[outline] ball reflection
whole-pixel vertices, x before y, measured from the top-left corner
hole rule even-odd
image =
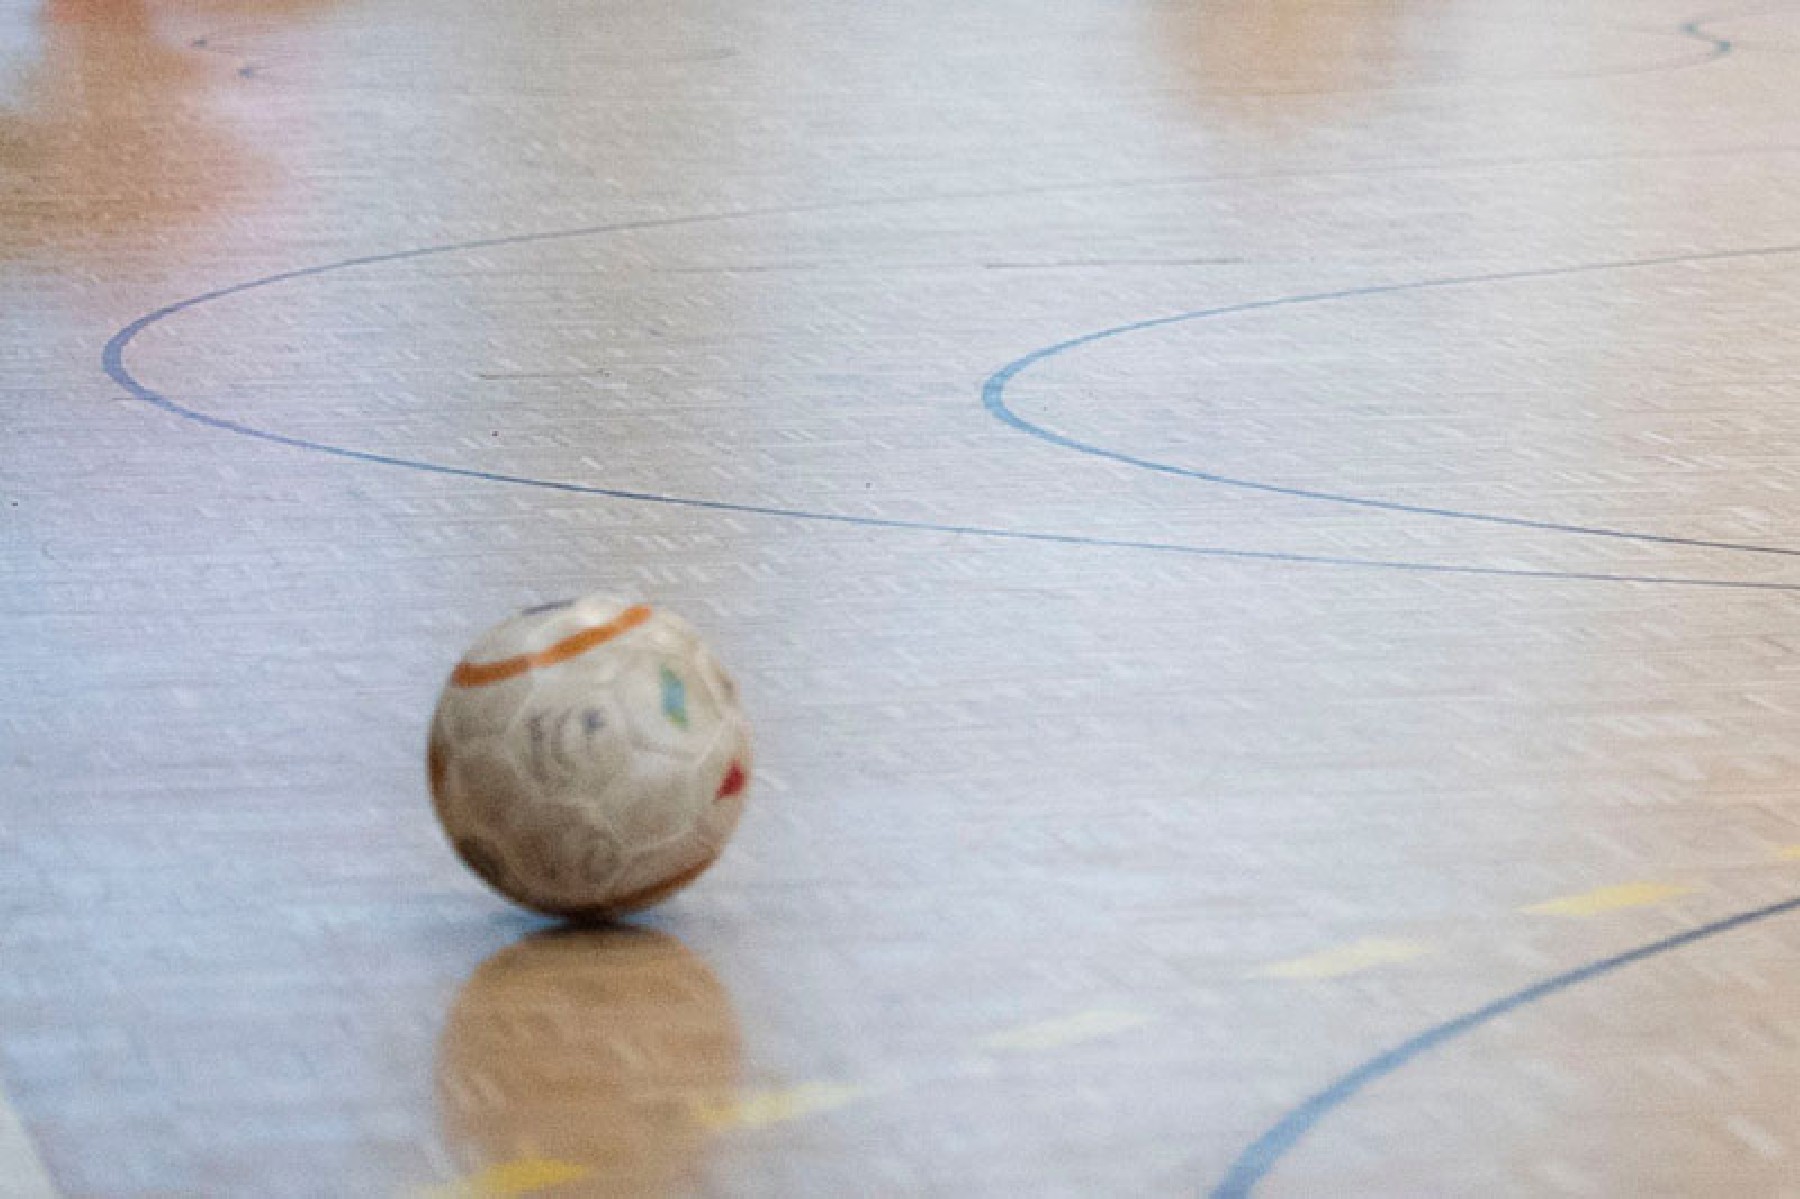
[[[569,1183],[568,1194],[637,1196],[667,1192],[694,1175],[708,1134],[702,1115],[715,1098],[734,1089],[741,1063],[740,1037],[728,995],[702,961],[673,937],[638,928],[551,930],[510,946],[483,963],[464,984],[448,1015],[438,1051],[437,1103],[447,1145],[465,1176],[525,1174]]]

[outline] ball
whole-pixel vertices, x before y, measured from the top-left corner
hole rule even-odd
[[[426,760],[436,816],[460,858],[479,877],[514,902],[547,914],[586,919],[606,919],[657,903],[694,880],[716,861],[738,821],[751,771],[751,741],[734,684],[693,628],[670,613],[600,595],[526,610],[479,637],[446,681],[433,718]]]

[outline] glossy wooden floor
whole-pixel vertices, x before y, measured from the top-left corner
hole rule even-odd
[[[1158,0],[904,4],[426,0],[15,0],[0,12],[0,1196],[485,1196],[1800,1195],[1800,4],[1709,9],[1686,0]],[[762,767],[740,835],[712,875],[626,929],[565,932],[507,908],[461,869],[433,826],[422,773],[423,732],[440,679],[475,632],[514,608],[594,589],[643,595],[703,625],[746,688]]]

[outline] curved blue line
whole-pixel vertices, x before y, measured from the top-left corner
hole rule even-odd
[[[1008,387],[1024,372],[1038,364],[1084,346],[1162,327],[1258,311],[1435,289],[1571,276],[1599,272],[1784,255],[1800,253],[1800,244],[1453,277],[1355,288],[1254,301],[1179,313],[1124,324],[1074,337],[1029,353],[994,372],[983,384],[982,398],[985,410],[1009,427],[1060,448],[1149,471],[1232,488],[1383,511],[1653,544],[1783,556],[1800,556],[1799,548],[1658,534],[1533,519],[1445,507],[1415,504],[1338,492],[1288,486],[1194,469],[1127,453],[1080,440],[1023,417],[1008,401]]]
[[[1185,177],[1060,185],[866,201],[832,201],[641,220],[457,242],[352,258],[273,274],[189,297],[141,316],[111,336],[101,360],[107,374],[135,398],[182,419],[228,433],[347,460],[435,474],[637,502],[854,526],[957,534],[1007,540],[1173,553],[1202,557],[1485,577],[1703,587],[1784,592],[1800,592],[1800,584],[1622,573],[1522,569],[1263,551],[855,516],[776,506],[735,503],[542,479],[380,454],[277,433],[189,408],[140,382],[125,363],[125,349],[148,327],[191,308],[264,287],[350,269],[473,250],[762,217],[845,210],[888,204],[952,202],[1036,192],[1080,191],[1197,181]],[[994,373],[982,392],[989,409],[1016,428],[1059,445],[1140,467],[1233,485],[1381,508],[1410,509],[1381,501],[1300,491],[1194,472],[1085,445],[1025,421],[1007,409],[1002,396],[1007,382],[1032,363],[1104,337],[1225,312],[1482,280],[1475,277],[1264,301],[1207,312],[1179,314],[1091,334],[1040,350]],[[1443,515],[1630,538],[1633,534],[1444,511]],[[1668,543],[1784,554],[1800,551],[1662,537]],[[1783,249],[1730,251],[1693,258],[1750,256],[1787,251]],[[1575,273],[1635,264],[1600,264],[1538,273]],[[1369,173],[1355,169],[1324,174]],[[1453,166],[1513,165],[1474,163]]]
[[[1465,1035],[1497,1018],[1624,967],[1760,921],[1800,909],[1800,897],[1796,897],[1725,918],[1556,975],[1429,1029],[1407,1041],[1368,1060],[1294,1108],[1243,1151],[1211,1193],[1212,1199],[1243,1199],[1306,1134],[1326,1116],[1373,1083],[1401,1069],[1415,1059]]]
[[[859,527],[959,535],[1031,543],[1156,552],[1226,560],[1383,569],[1403,572],[1579,582],[1621,583],[1800,593],[1800,583],[1469,566],[1241,549],[863,516],[680,496],[529,477],[380,454],[277,433],[185,407],[141,383],[124,364],[124,350],[139,332],[167,316],[208,299],[257,286],[252,282],[194,298],[140,317],[109,339],[102,356],[108,374],[135,398],[187,421],[240,436],[346,460],[439,475],[657,505]],[[270,277],[265,283],[319,270]]]
[[[101,361],[107,374],[134,398],[184,420],[230,434],[351,461],[433,474],[650,504],[850,526],[961,535],[1020,542],[1170,553],[1215,559],[1391,570],[1414,573],[1577,582],[1624,583],[1797,593],[1800,583],[1490,567],[1251,550],[862,516],[680,496],[529,477],[382,454],[278,433],[189,408],[139,381],[125,362],[125,350],[144,330],[183,311],[259,288],[349,268],[414,259],[438,254],[668,225],[705,218],[673,218],[558,232],[486,239],[361,257],[266,276],[184,299],[141,316],[113,334],[104,347]]]

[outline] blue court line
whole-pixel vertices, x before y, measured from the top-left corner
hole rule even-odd
[[[239,436],[350,461],[446,476],[656,505],[866,528],[938,533],[1008,541],[1155,552],[1216,559],[1374,569],[1428,574],[1602,583],[1622,583],[1799,593],[1800,583],[1474,566],[1267,551],[875,517],[672,495],[509,474],[371,452],[279,433],[192,409],[142,383],[127,366],[124,352],[140,333],[164,319],[209,302],[289,280],[307,278],[350,267],[379,264],[463,250],[543,240],[565,233],[499,238],[364,257],[272,275],[185,299],[141,316],[117,332],[105,345],[102,358],[106,373],[135,399],[192,423]],[[634,228],[671,223],[660,220],[607,228]]]
[[[1129,454],[1067,435],[1025,418],[1009,403],[1008,388],[1023,373],[1038,364],[1084,346],[1150,330],[1247,313],[1439,289],[1566,277],[1611,271],[1800,254],[1799,244],[1441,278],[1275,298],[1185,312],[1128,323],[1074,337],[1029,353],[994,372],[984,383],[981,399],[988,412],[1010,428],[1061,448],[1149,471],[1232,488],[1397,513],[1483,523],[1550,532],[1673,546],[1784,556],[1800,556],[1800,549],[1774,545],[1676,536],[1533,519],[1461,509],[1407,503],[1346,493],[1288,486],[1208,472]]]
[[[134,398],[185,420],[223,432],[347,460],[414,471],[635,502],[849,526],[955,534],[992,539],[1159,552],[1211,558],[1376,569],[1418,573],[1581,582],[1625,583],[1783,592],[1800,592],[1800,584],[1696,577],[1469,566],[1441,563],[1278,552],[872,517],[654,493],[509,474],[378,453],[283,434],[195,410],[146,385],[133,374],[125,360],[126,350],[143,331],[182,312],[258,289],[342,271],[463,252],[720,221],[844,208],[836,202],[693,216],[649,219],[538,233],[494,237],[351,258],[273,274],[189,297],[142,315],[112,335],[102,353],[105,372]],[[1367,507],[1641,541],[1783,555],[1800,554],[1788,548],[1668,537],[1415,506],[1334,493],[1315,492],[1197,472],[1079,442],[1020,418],[1005,402],[1006,386],[1031,365],[1085,344],[1159,326],[1237,312],[1422,289],[1677,263],[1792,253],[1800,248],[1781,246],[1369,287],[1332,293],[1273,299],[1152,319],[1084,335],[1033,352],[996,371],[983,385],[983,401],[989,411],[1012,427],[1065,448],[1151,470],[1225,485]]]
[[[1205,557],[1488,577],[1706,587],[1772,591],[1800,591],[1800,584],[1619,573],[1496,568],[1341,556],[1285,553],[890,519],[650,493],[506,474],[375,453],[282,434],[194,410],[143,384],[125,364],[125,350],[144,329],[188,309],[261,288],[345,270],[477,250],[728,221],[911,204],[963,202],[987,198],[1206,182],[1210,175],[1049,185],[855,201],[830,201],[621,222],[545,232],[493,237],[350,258],[265,276],[184,299],[139,317],[109,338],[101,359],[107,374],[135,398],[181,418],[217,430],[342,459],[409,470],[637,502],[842,525],[956,534],[996,539],[1173,553]],[[1032,363],[1091,340],[1208,314],[1188,314],[1106,331],[1053,346],[1020,360],[988,379],[983,395],[991,410],[1005,412],[1000,398],[1007,380]],[[1275,173],[1282,176],[1383,174],[1412,169],[1435,170],[1533,165],[1537,160],[1517,160]],[[1007,413],[1002,417],[1015,427],[1066,446],[1152,470],[1181,470],[1073,442]],[[1677,34],[1712,42],[1714,57],[1729,52],[1732,44],[1701,29],[1704,18],[1679,27]],[[1494,518],[1504,523],[1626,537],[1634,535]],[[1665,539],[1674,543],[1792,553],[1784,549]],[[1271,307],[1325,297],[1292,297],[1243,307]],[[1321,494],[1317,497],[1381,508],[1393,505]],[[1238,481],[1237,485],[1279,490],[1271,486]],[[1563,270],[1609,269],[1606,265]],[[1443,280],[1414,286],[1445,286]]]
[[[1212,1199],[1243,1199],[1259,1184],[1306,1133],[1324,1118],[1373,1083],[1396,1072],[1419,1057],[1463,1037],[1495,1019],[1625,967],[1764,920],[1800,909],[1800,897],[1796,897],[1734,915],[1556,975],[1432,1028],[1358,1066],[1288,1112],[1243,1151],[1211,1193]]]
[[[140,382],[125,364],[124,350],[146,328],[188,309],[256,289],[344,270],[482,249],[737,220],[916,204],[967,202],[987,198],[1204,183],[1222,176],[1200,175],[1057,184],[918,196],[820,202],[631,221],[528,234],[492,237],[351,258],[265,276],[184,299],[139,317],[110,337],[101,356],[106,373],[135,398],[181,418],[214,429],[303,450],[376,465],[624,500],[801,520],[1087,546],[1145,550],[1213,557],[1465,575],[1573,581],[1677,585],[1782,591],[1800,590],[1795,584],[1627,574],[1473,567],[1340,556],[1293,554],[884,519],[630,491],[490,472],[367,452],[260,429],[189,408]],[[1350,167],[1316,172],[1269,172],[1271,177],[1385,174],[1410,170],[1485,169],[1643,156],[1597,156]],[[1681,25],[1676,34],[1712,42],[1713,58],[1729,53],[1733,44],[1700,28],[1710,17]],[[1070,348],[1089,337],[1041,351],[1002,372],[1009,378],[1031,361]],[[1745,152],[1793,152],[1793,146],[1751,148]],[[1121,458],[1154,470],[1158,465]],[[1227,178],[1261,178],[1255,173]],[[1056,438],[1046,429],[1037,435]]]
[[[1226,560],[1366,568],[1419,573],[1582,582],[1625,583],[1798,593],[1800,583],[1467,566],[1253,550],[887,518],[679,496],[522,476],[369,452],[281,434],[187,408],[139,382],[124,364],[123,351],[138,331],[182,306],[172,306],[141,318],[110,339],[104,355],[108,374],[135,398],[181,418],[217,430],[278,445],[357,462],[439,475],[649,504],[865,528],[937,533],[1020,542],[1156,552]],[[230,294],[254,285],[241,285],[214,295]]]

